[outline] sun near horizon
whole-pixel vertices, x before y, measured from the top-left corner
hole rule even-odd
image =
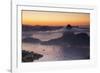
[[[22,16],[21,21],[22,25],[26,25],[35,26],[37,25],[42,26],[66,26],[67,24],[71,24],[73,26],[79,26],[84,25],[82,26],[86,25],[84,26],[88,25],[86,26],[90,25],[90,14],[88,13],[82,13],[76,12],[78,13],[74,12],[57,12],[43,11],[38,11],[26,10],[22,10],[21,14],[22,12]]]

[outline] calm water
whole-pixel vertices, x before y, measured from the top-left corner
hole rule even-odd
[[[74,48],[69,45],[66,45],[65,48],[61,47],[62,46],[48,45],[35,44],[27,43],[22,43],[22,46],[23,50],[34,51],[32,52],[38,53],[43,55],[43,57],[38,60],[34,60],[37,61],[49,61],[64,60],[74,60],[75,58],[75,60],[79,59],[83,59],[87,58],[87,57],[89,54],[89,50],[88,49],[90,48],[86,47],[82,47],[84,48],[78,47],[74,47]]]
[[[47,45],[35,44],[23,43],[23,46],[22,46],[24,50],[33,51],[35,52],[43,55],[44,56],[37,61],[42,61],[55,60],[62,60],[63,58],[63,54],[62,50],[60,46],[51,46]]]

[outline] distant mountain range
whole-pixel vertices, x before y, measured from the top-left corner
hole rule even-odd
[[[81,33],[74,35],[76,34],[71,33],[67,33],[65,32],[61,38],[53,39],[52,39],[48,41],[42,42],[42,44],[47,45],[67,45],[68,43],[72,45],[89,45],[90,40],[89,36],[85,33]]]
[[[22,39],[22,42],[33,43],[40,43],[42,42],[38,39],[30,37],[29,37]]]
[[[52,39],[48,41],[42,41],[38,39],[32,37],[28,37],[23,39],[22,42],[33,43],[40,43],[44,45],[67,45],[68,43],[72,45],[89,45],[90,40],[89,36],[85,33],[76,34],[76,35],[72,33],[65,32],[62,37],[54,39]]]
[[[23,39],[22,42],[35,43],[40,43],[46,45],[61,45],[59,44],[66,45],[68,43],[72,44],[76,45],[74,44],[79,45],[89,45],[90,39],[89,35],[87,34],[87,30],[89,33],[89,28],[87,29],[80,28],[78,27],[74,27],[70,25],[66,26],[65,28],[62,26],[33,26],[23,25],[22,27],[22,31],[33,31],[31,32],[36,31],[43,31],[44,32],[49,30],[49,31],[53,30],[57,30],[63,28],[64,28],[65,31],[61,32],[63,33],[63,36],[59,38],[48,40],[50,41],[42,41],[39,39],[35,38],[31,36],[29,38],[29,36]],[[77,34],[73,34],[76,32],[79,32]]]
[[[37,31],[45,31],[52,30],[56,30],[64,27],[62,26],[34,26],[22,25],[22,31],[34,31],[32,30]]]

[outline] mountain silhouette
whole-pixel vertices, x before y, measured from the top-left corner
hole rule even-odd
[[[64,27],[60,26],[32,26],[26,25],[22,25],[22,31],[45,31],[52,30],[56,30]]]
[[[72,27],[69,23],[66,27],[66,29],[71,29]]]
[[[65,33],[67,32],[65,32],[62,37],[56,39],[52,39],[48,41],[42,42],[42,44],[49,45],[67,45],[68,43],[72,45],[89,45],[89,36],[85,33],[76,34],[76,35],[72,32],[67,33],[69,32]]]
[[[89,44],[90,40],[89,36],[85,33],[79,33],[81,34],[77,34],[75,37],[74,44],[85,45],[89,45],[90,43]]]
[[[22,42],[33,43],[38,43],[42,42],[38,39],[30,37],[29,37],[22,39]]]

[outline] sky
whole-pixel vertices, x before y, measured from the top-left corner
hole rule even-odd
[[[37,26],[35,25],[44,26],[65,26],[69,24],[73,26],[77,26],[80,25],[78,26],[85,25],[90,25],[90,14],[88,13],[82,13],[76,12],[78,13],[74,12],[57,12],[43,11],[38,11],[26,10],[22,10],[22,14],[21,14],[22,16],[21,20],[22,19],[21,21],[22,25],[26,25]]]

